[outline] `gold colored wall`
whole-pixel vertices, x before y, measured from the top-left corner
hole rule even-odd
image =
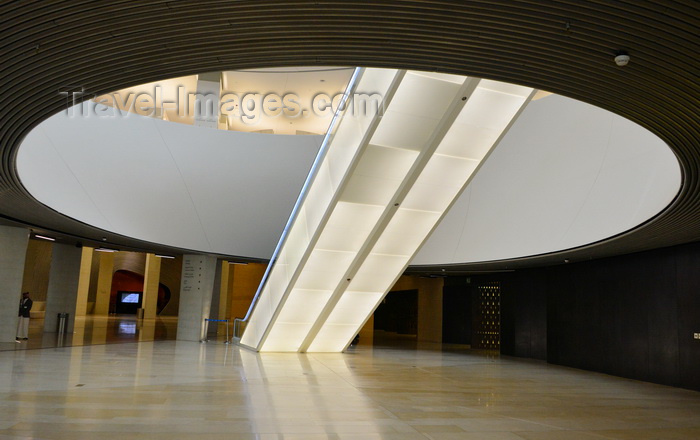
[[[176,256],[176,259],[161,259],[160,279],[160,283],[166,285],[170,290],[171,296],[170,300],[164,309],[160,313],[161,316],[177,316],[179,309],[180,288],[182,264],[182,256]]]
[[[29,291],[32,301],[46,301],[49,279],[49,275],[52,253],[52,242],[43,240],[29,239],[26,253],[22,288],[22,292]],[[17,301],[19,301],[21,291],[18,292]]]
[[[244,317],[248,310],[266,269],[267,265],[260,263],[250,263],[246,265],[231,265],[231,269],[229,275],[229,290],[231,301],[231,319]]]
[[[442,291],[444,282],[442,278],[425,278],[405,275],[400,277],[396,284],[392,287],[391,291],[395,291],[418,290],[418,321],[417,340],[421,342],[429,342],[442,343]],[[368,331],[364,327],[362,331]]]
[[[182,257],[178,256],[174,259],[162,259],[160,277],[159,283],[163,284],[170,289],[171,297],[169,302],[159,315],[164,316],[177,316],[179,307],[180,281],[182,262]],[[141,275],[145,275],[145,264],[146,254],[138,252],[127,252],[123,251],[114,254],[114,265],[113,272],[121,270],[127,270]],[[96,295],[100,256],[105,253],[95,252],[92,263],[90,282],[90,287],[88,297],[88,314],[91,313],[94,307],[90,303],[94,304]]]

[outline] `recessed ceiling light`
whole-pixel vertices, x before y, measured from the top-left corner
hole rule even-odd
[[[95,251],[102,252],[117,252],[120,250],[109,248],[99,247],[101,248],[96,248]]]

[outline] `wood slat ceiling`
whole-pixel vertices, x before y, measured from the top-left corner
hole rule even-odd
[[[698,66],[700,1],[694,0],[665,1],[545,0],[498,1],[378,0],[253,1],[209,0],[137,1],[25,0],[0,2],[0,214],[8,223],[16,222],[83,240],[105,241],[125,248],[172,252],[177,250],[108,233],[65,217],[35,201],[22,186],[15,167],[16,151],[24,136],[40,122],[65,108],[66,100],[58,90],[83,86],[90,96],[165,78],[211,71],[269,67],[331,65],[406,68],[469,75],[522,84],[585,101],[621,115],[649,129],[669,144],[679,158],[684,174],[682,190],[670,208],[637,229],[605,241],[569,251],[514,260],[450,267],[455,270],[503,269],[596,258],[700,240],[700,142]],[[612,60],[621,50],[631,55],[630,65],[620,68]]]

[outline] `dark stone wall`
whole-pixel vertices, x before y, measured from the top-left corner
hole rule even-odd
[[[463,344],[472,344],[472,290],[467,278],[461,277],[446,278],[443,288],[442,340],[444,343]]]
[[[700,340],[692,338],[694,333],[700,333],[700,243],[617,257],[514,272],[491,277],[502,281],[501,324],[501,354],[546,360],[551,363],[606,373],[623,377],[692,389],[700,390]]]
[[[514,356],[546,360],[547,354],[547,278],[544,272],[537,272],[530,271],[523,273],[518,272],[508,275],[504,275],[501,284],[501,353]]]

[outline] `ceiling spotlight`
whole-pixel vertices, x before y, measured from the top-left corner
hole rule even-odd
[[[625,66],[629,63],[630,59],[630,56],[626,54],[618,54],[614,59],[616,65],[621,67]]]

